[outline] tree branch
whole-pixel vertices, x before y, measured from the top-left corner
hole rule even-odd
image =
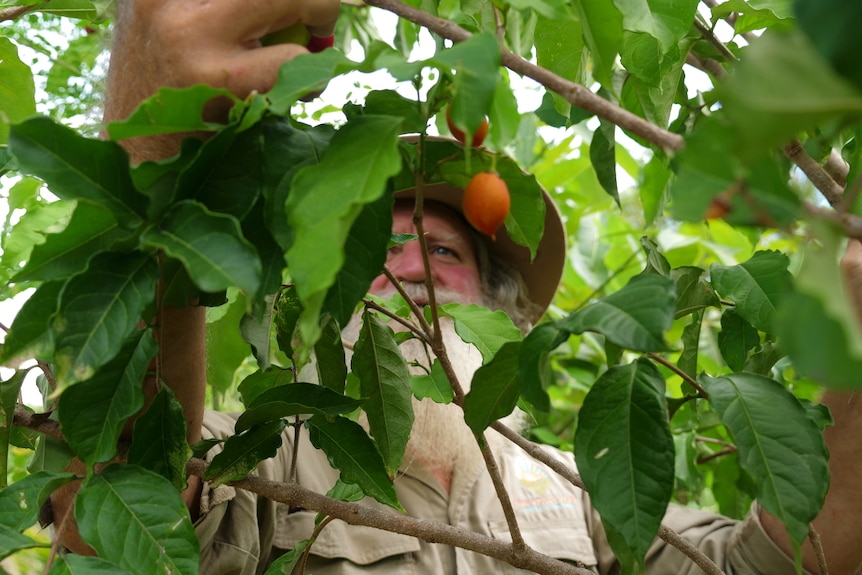
[[[691,543],[672,530],[663,525],[659,527],[658,537],[682,552],[704,571],[708,575],[725,575],[725,573],[707,556]]]
[[[592,575],[591,571],[569,565],[528,548],[516,554],[511,544],[464,529],[435,521],[420,519],[358,504],[338,501],[294,484],[288,484],[250,476],[244,479],[228,483],[233,486],[255,493],[273,501],[299,506],[340,519],[351,525],[363,525],[419,538],[432,543],[439,543],[472,551],[499,559],[519,568],[546,575]],[[190,459],[186,469],[190,473],[201,477],[206,468],[206,463],[199,459]]]
[[[501,46],[502,63],[511,70],[536,81],[565,98],[570,104],[586,110],[631,132],[667,151],[678,151],[684,146],[684,139],[679,135],[663,129],[595,94],[585,87],[565,79],[524,59]],[[457,43],[470,38],[471,34],[454,23],[431,15],[397,0],[367,0],[366,4],[390,11],[403,18],[420,25],[441,36]]]
[[[831,221],[843,229],[846,236],[862,241],[862,218],[848,213],[837,212],[828,208],[822,208],[808,203],[804,203],[802,208],[811,215]]]
[[[648,353],[647,357],[663,365],[672,371],[697,391],[699,396],[705,399],[709,399],[709,395],[703,387],[693,378],[678,367],[660,355],[655,353]]]
[[[7,8],[0,10],[0,22],[17,19],[28,13],[38,7],[38,5],[30,5],[28,6],[19,6]]]
[[[65,439],[60,430],[59,422],[49,419],[51,412],[39,413],[33,413],[21,407],[17,407],[14,412],[13,423],[16,426],[33,430],[56,439],[65,443]]]
[[[798,166],[812,183],[822,194],[827,201],[834,207],[840,205],[843,194],[843,189],[822,166],[806,153],[802,144],[799,140],[794,138],[782,148],[784,155]]]

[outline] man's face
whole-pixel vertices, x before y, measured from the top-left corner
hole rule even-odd
[[[423,221],[431,272],[436,293],[459,294],[458,300],[464,303],[480,303],[482,298],[480,277],[469,230],[464,222],[447,207],[431,202],[425,202]],[[425,273],[419,241],[411,241],[392,248],[389,252],[386,264],[397,279],[404,283],[424,284]],[[417,233],[412,221],[413,203],[397,203],[393,213],[393,233]],[[392,293],[393,288],[385,276],[380,275],[372,283],[370,292],[380,296]],[[428,303],[420,298],[416,301],[421,305]]]

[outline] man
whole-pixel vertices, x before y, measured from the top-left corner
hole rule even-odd
[[[338,9],[331,2],[313,1],[236,3],[225,0],[197,4],[176,0],[131,0],[121,3],[105,119],[120,119],[160,85],[186,86],[201,82],[227,87],[240,97],[272,85],[279,63],[305,50],[297,46],[260,47],[259,39],[281,22],[303,21],[317,36],[331,34]],[[277,504],[229,486],[212,489],[193,477],[187,495],[188,505],[199,518],[197,529],[204,551],[203,573],[262,573],[268,561],[312,534],[314,513]],[[605,573],[614,570],[614,559],[588,499],[578,490],[507,443],[495,444],[504,481],[509,488],[528,544],[549,555]],[[427,446],[413,445],[395,487],[408,512],[500,538],[508,537],[503,516],[485,468],[469,444],[436,454]],[[473,553],[334,521],[323,529],[312,550],[310,573],[499,573],[515,571],[504,563]],[[856,484],[862,464],[854,452],[862,435],[859,401],[838,394],[826,396],[838,424],[826,433],[832,455],[832,488],[816,526],[823,538],[832,573],[852,573],[862,560],[862,546],[856,526],[862,503]],[[766,513],[754,511],[742,524],[707,514],[672,507],[665,521],[734,573],[793,573],[789,541],[780,523]],[[438,286],[461,300],[494,303],[485,298],[489,276],[484,274],[468,227],[451,208],[459,203],[430,191],[425,225],[430,237],[448,240],[432,243],[431,271]],[[194,307],[165,313],[159,334],[164,352],[162,374],[184,406],[191,441],[200,437],[205,381],[203,358],[203,313]],[[276,457],[259,464],[259,475],[286,481],[291,452],[298,449],[297,482],[322,493],[330,488],[338,475],[303,436],[295,447],[289,441]],[[658,543],[650,553],[648,573],[695,573],[697,568],[673,548]],[[393,250],[388,265],[401,282],[417,283],[417,243]],[[135,161],[162,157],[176,151],[176,138],[133,142],[128,146]],[[207,435],[232,434],[233,421],[225,415],[209,414],[204,427]],[[411,231],[410,204],[398,204],[395,213],[395,231]],[[852,279],[861,284],[859,258],[847,257]],[[811,549],[806,548],[805,564],[812,572],[817,567]],[[553,456],[573,467],[572,455],[552,450]],[[378,279],[372,289],[381,293],[389,289]],[[546,294],[537,304],[542,311],[551,299]],[[446,438],[468,434],[452,428]],[[417,425],[416,436],[435,415]],[[550,272],[555,288],[560,268]],[[225,111],[216,107],[211,112],[216,118]],[[536,310],[526,313],[531,321],[538,317]],[[536,303],[538,290],[528,294]],[[531,282],[532,272],[520,278]]]

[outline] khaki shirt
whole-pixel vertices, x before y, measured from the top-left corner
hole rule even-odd
[[[592,508],[587,495],[509,442],[495,452],[504,482],[510,494],[526,543],[537,551],[603,575],[619,571],[598,516]],[[204,487],[201,503],[201,517],[195,526],[202,549],[201,573],[208,575],[262,575],[271,561],[312,534],[316,512],[293,509],[231,486]],[[335,520],[325,527],[312,547],[306,573],[315,575],[392,574],[435,574],[488,575],[527,573],[503,562],[473,552]],[[421,465],[410,466],[398,475],[394,484],[400,501],[411,516],[439,521],[502,540],[511,541],[501,506],[482,459],[455,472],[449,494]],[[795,573],[793,563],[769,540],[759,522],[756,506],[744,521],[736,522],[720,516],[672,505],[662,522],[691,541],[730,574],[781,575]],[[302,486],[324,494],[334,485],[339,473],[301,434],[297,480]],[[646,573],[673,575],[702,573],[693,562],[671,547],[658,540],[648,553]],[[257,476],[284,482],[289,474],[292,449],[292,431],[283,435],[284,445],[275,457],[258,464]],[[204,437],[226,437],[233,433],[235,417],[210,411],[205,418]],[[548,452],[574,468],[573,455],[547,447]],[[363,503],[382,509],[388,509],[368,498]]]

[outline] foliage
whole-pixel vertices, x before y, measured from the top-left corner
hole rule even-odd
[[[50,571],[146,573],[156,564],[172,572],[196,573],[199,552],[180,495],[188,453],[181,413],[166,392],[136,428],[129,464],[95,467],[114,458],[122,424],[143,405],[138,388],[157,350],[138,320],[195,298],[228,310],[211,320],[214,333],[243,333],[248,348],[227,335],[210,341],[221,395],[252,353],[260,366],[239,388],[246,413],[204,477],[218,483],[239,480],[280,446],[282,432],[296,414],[309,414],[304,431],[363,493],[400,509],[392,484],[412,423],[409,393],[453,399],[438,362],[428,376],[410,379],[392,332],[362,296],[381,269],[390,239],[392,193],[416,180],[464,185],[474,173],[496,167],[513,195],[507,231],[534,251],[542,234],[541,186],[551,193],[565,220],[570,252],[561,287],[545,320],[524,336],[487,310],[454,305],[442,309],[486,360],[464,401],[465,418],[477,434],[519,405],[538,421],[531,437],[575,451],[583,478],[626,572],[640,565],[671,497],[739,517],[753,497],[784,522],[798,545],[822,502],[829,482],[819,412],[804,408],[820,387],[857,387],[862,343],[837,267],[842,238],[857,235],[862,84],[852,58],[862,41],[849,25],[858,9],[833,0],[769,1],[732,0],[709,9],[692,0],[460,3],[442,0],[421,5],[474,34],[450,47],[437,36],[436,51],[419,62],[407,59],[420,25],[401,17],[393,46],[378,40],[365,11],[344,7],[338,35],[342,44],[356,38],[365,50],[359,62],[331,49],[286,63],[273,90],[236,103],[227,125],[202,123],[200,108],[219,91],[202,87],[162,91],[126,121],[109,125],[105,141],[78,125],[83,108],[97,103],[98,88],[69,81],[90,76],[100,57],[93,38],[107,30],[108,2],[52,0],[49,13],[14,22],[0,37],[0,164],[10,214],[3,223],[0,298],[36,288],[8,331],[1,358],[10,367],[35,357],[48,373],[44,395],[72,451],[89,466],[76,514],[83,535],[102,559],[61,558]],[[24,532],[35,522],[34,508],[70,476],[44,462],[51,442],[41,439],[34,467],[0,493],[0,559],[40,544]],[[372,90],[359,102],[345,102],[339,126],[313,125],[299,99],[338,75],[383,69],[415,91]],[[118,141],[135,136],[190,130],[212,132],[166,161],[132,166]],[[446,141],[400,142],[399,134],[443,127],[448,103],[455,123],[472,132],[489,116],[487,147],[466,152]],[[10,445],[32,449],[13,420],[24,370],[0,383],[0,453],[5,464]],[[542,105],[518,112],[512,83],[519,61],[535,51]],[[359,385],[351,385],[337,331],[363,305],[365,322],[350,365]],[[37,95],[38,73],[18,56],[24,46],[52,48],[45,95]],[[330,358],[317,367],[323,387],[309,393],[293,374],[313,355]],[[62,52],[38,32],[64,26],[78,30]],[[712,83],[689,92],[687,62],[708,71]],[[722,44],[712,26],[733,14],[736,28]],[[370,418],[370,436],[348,416],[360,405]],[[410,317],[403,304],[378,302],[392,313]],[[849,164],[849,174],[834,170],[836,153]],[[117,542],[124,536],[141,542],[133,551]],[[504,32],[504,51],[494,35],[498,23]],[[836,207],[826,210],[814,186]],[[21,3],[4,1],[3,14]],[[432,18],[421,23],[443,33]]]

